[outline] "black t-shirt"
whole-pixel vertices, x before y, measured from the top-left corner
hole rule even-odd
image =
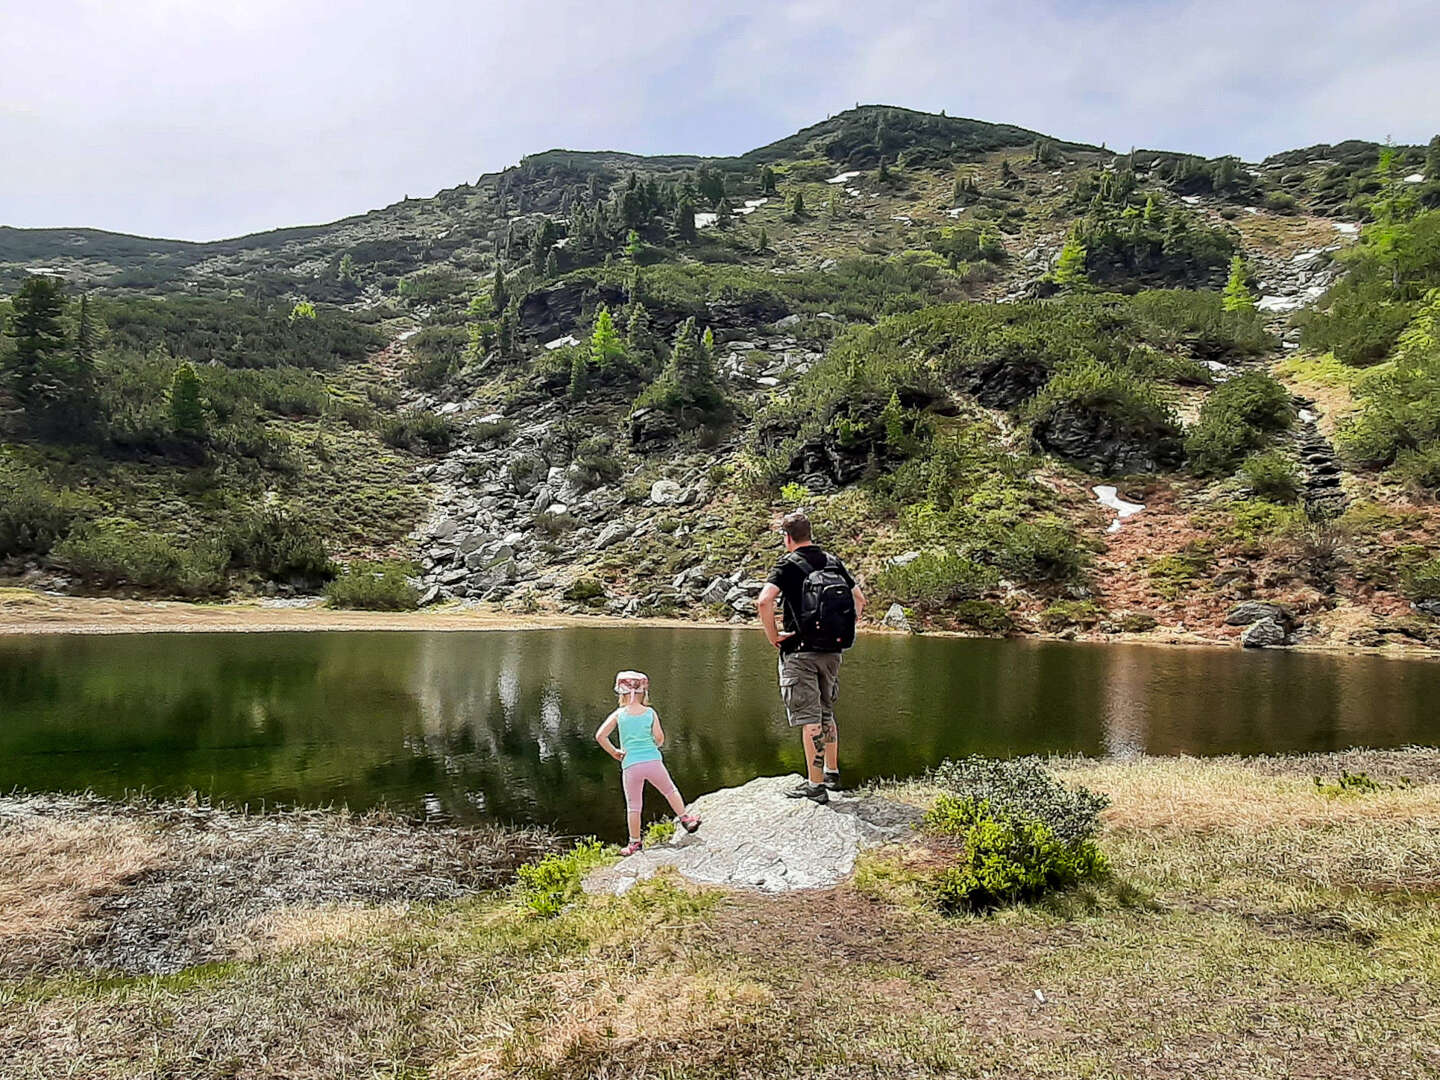
[[[796,548],[793,553],[787,553],[778,563],[767,579],[768,583],[776,585],[779,589],[783,603],[783,630],[794,634],[798,629],[798,614],[804,582],[809,572],[800,567],[792,556],[799,555],[809,564],[812,570],[822,569],[826,564],[827,558],[834,558],[837,569],[851,588],[855,587],[855,580],[837,557],[829,555],[817,545],[812,544]],[[803,648],[798,634],[782,642],[781,651],[786,654],[797,651],[834,651],[830,650],[814,650]]]

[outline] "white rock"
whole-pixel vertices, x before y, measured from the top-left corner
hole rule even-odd
[[[695,225],[697,229],[713,227],[718,219],[718,214],[714,212],[697,212],[695,215]]]
[[[1409,183],[1421,183],[1426,179],[1422,173],[1414,173],[1404,177],[1404,182]]]
[[[650,501],[656,505],[668,506],[679,505],[683,502],[683,492],[679,484],[672,480],[666,479],[660,479],[653,483],[650,492]]]
[[[724,789],[697,798],[690,808],[704,823],[693,836],[680,831],[671,843],[652,846],[613,865],[591,873],[583,884],[587,892],[619,894],[671,866],[682,876],[696,883],[773,892],[831,887],[846,879],[853,870],[857,854],[865,848],[902,837],[912,829],[919,812],[894,802],[873,797],[860,799],[832,795],[829,806],[784,796],[800,780],[798,776],[760,777],[738,788]]]
[[[632,531],[630,526],[623,522],[616,521],[606,526],[600,533],[595,542],[596,548],[603,550],[628,537]]]
[[[917,559],[921,556],[921,552],[917,550],[913,550],[891,557],[888,561],[890,565],[900,567],[906,566]]]
[[[881,622],[882,626],[907,632],[914,632],[906,616],[902,606],[898,603],[893,603],[887,611]]]
[[[552,351],[565,346],[574,346],[580,344],[579,340],[572,335],[567,335],[545,343],[544,347],[548,350]]]

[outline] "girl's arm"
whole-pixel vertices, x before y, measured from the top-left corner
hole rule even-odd
[[[598,744],[613,758],[617,761],[621,760],[625,754],[624,750],[616,747],[610,740],[610,735],[616,729],[618,722],[617,715],[612,712],[595,732],[595,738]]]
[[[658,713],[654,713],[654,719],[652,723],[652,736],[657,747],[663,746],[665,736],[659,720]]]

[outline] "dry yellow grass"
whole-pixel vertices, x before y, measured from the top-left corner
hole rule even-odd
[[[80,821],[37,819],[0,826],[0,944],[0,953],[22,967],[42,958],[83,931],[90,919],[91,904],[98,898],[120,892],[128,880],[157,864],[165,851],[152,826],[132,820],[103,818]]]

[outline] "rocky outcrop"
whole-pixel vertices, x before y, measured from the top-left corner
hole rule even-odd
[[[1178,468],[1183,458],[1183,443],[1178,429],[1163,425],[1144,429],[1123,422],[1109,411],[1075,402],[1057,406],[1035,424],[1032,435],[1044,449],[1086,470],[1103,475],[1166,471]]]
[[[1251,624],[1242,634],[1242,644],[1249,648],[1259,648],[1281,646],[1289,644],[1289,637],[1285,626],[1274,618],[1263,618]]]
[[[591,874],[584,883],[587,892],[620,894],[663,870],[672,869],[686,879],[701,884],[775,892],[830,887],[848,878],[859,852],[869,846],[901,838],[912,830],[921,813],[913,807],[876,797],[834,796],[826,807],[804,799],[788,799],[783,792],[799,783],[799,776],[757,778],[740,787],[713,792],[696,800],[690,809],[704,820],[701,829],[691,836],[679,831],[671,842],[654,846]]]

